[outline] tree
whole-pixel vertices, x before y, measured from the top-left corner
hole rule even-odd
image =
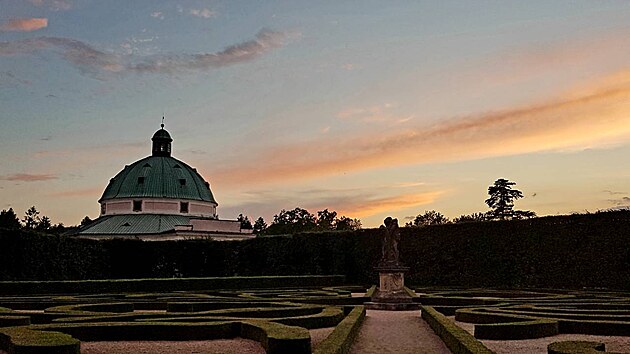
[[[250,220],[249,220],[247,216],[243,216],[243,214],[239,214],[237,221],[239,221],[241,225],[240,228],[243,229],[252,229],[253,227]]]
[[[70,228],[66,228],[63,223],[60,223],[53,225],[45,231],[48,233],[60,235],[66,232]]]
[[[271,235],[282,234],[291,234],[308,231],[333,231],[337,230],[341,231],[352,230],[356,230],[361,228],[361,224],[360,220],[350,218],[345,216],[337,217],[338,213],[335,211],[330,211],[326,209],[317,212],[317,217],[304,209],[298,207],[289,211],[283,209],[280,213],[274,216],[274,220],[269,227],[265,230],[265,234]]]
[[[336,220],[335,225],[335,230],[342,231],[349,231],[361,229],[362,225],[360,220],[358,219],[354,219],[344,216],[343,216]]]
[[[30,229],[35,229],[40,222],[41,220],[39,216],[40,212],[36,210],[35,206],[31,206],[25,213],[25,215],[23,219],[24,227]]]
[[[459,223],[478,222],[487,221],[489,217],[487,213],[483,213],[479,212],[478,213],[474,213],[466,215],[461,215],[458,217],[453,219],[453,223]]]
[[[306,231],[311,231],[315,229],[317,225],[315,216],[304,209],[297,207],[295,209],[287,211],[282,209],[279,214],[274,215],[274,219],[271,225],[266,229],[266,234],[291,234]]]
[[[492,186],[489,186],[488,190],[489,198],[485,202],[492,210],[487,213],[490,219],[498,220],[515,219],[529,218],[537,216],[533,211],[513,211],[514,201],[524,197],[520,190],[511,188],[517,183],[501,178],[496,180]]]
[[[18,229],[22,227],[22,226],[19,219],[11,207],[7,210],[2,210],[0,213],[0,227],[10,229]]]
[[[52,226],[50,218],[46,216],[43,216],[34,228],[38,231],[48,231]]]
[[[325,209],[317,212],[317,222],[318,229],[323,230],[331,230],[335,229],[335,225],[337,221],[337,211],[328,211],[328,209]]]
[[[82,220],[80,224],[81,227],[88,225],[93,221],[89,216],[85,216]]]
[[[259,217],[255,222],[253,226],[253,233],[257,235],[264,233],[267,228],[267,224],[262,217]]]
[[[425,211],[425,214],[420,214],[415,217],[413,221],[406,223],[405,226],[410,227],[420,227],[432,225],[439,225],[446,224],[450,223],[449,219],[439,212],[433,210]]]

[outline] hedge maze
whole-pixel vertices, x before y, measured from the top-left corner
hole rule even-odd
[[[560,334],[582,334],[606,336],[630,336],[630,294],[622,292],[588,291],[538,291],[456,290],[445,291],[419,288],[417,301],[423,304],[423,317],[448,345],[449,340],[461,348],[452,352],[481,353],[488,348],[479,348],[477,339],[488,340],[516,340],[548,337]],[[591,353],[601,352],[605,348],[603,343],[575,341],[564,341],[549,345],[548,353]],[[474,338],[457,326],[455,321],[474,324]],[[465,348],[476,346],[475,350],[469,351]]]
[[[365,309],[361,304],[369,298],[359,296],[352,297],[352,292],[365,293],[367,289],[362,287],[329,286],[285,289],[267,289],[172,291],[149,293],[121,293],[6,296],[0,298],[0,349],[10,353],[80,353],[80,341],[142,341],[163,340],[178,341],[226,339],[239,337],[258,341],[268,353],[344,353],[348,351],[365,315]],[[312,347],[309,329],[335,328],[316,348]]]
[[[160,341],[187,341],[244,338],[259,342],[267,353],[349,353],[367,312],[362,304],[369,301],[375,287],[343,286],[343,278],[331,276],[276,277],[181,279],[145,279],[124,281],[36,282],[0,282],[0,337],[0,350],[9,353],[80,353],[81,342]],[[544,290],[540,291],[434,288],[415,288],[417,295],[414,300],[422,305],[421,316],[453,353],[482,354],[494,353],[485,344],[487,340],[504,341],[549,337],[561,334],[587,334],[605,336],[630,336],[630,294],[622,292]],[[605,343],[557,340],[549,342],[548,353],[600,353],[606,349]],[[328,328],[325,338],[314,345],[309,330]],[[462,322],[475,325],[471,333],[461,326]],[[270,282],[288,287],[268,287]],[[144,286],[152,291],[137,291]]]

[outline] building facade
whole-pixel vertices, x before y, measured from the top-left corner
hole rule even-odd
[[[99,239],[120,238],[131,238],[145,240],[171,240],[205,238],[220,240],[240,240],[254,237],[250,230],[243,230],[239,221],[233,220],[219,220],[216,211],[218,204],[214,198],[209,184],[196,170],[185,163],[171,156],[173,140],[162,124],[161,128],[152,137],[152,154],[127,166],[110,180],[100,200],[100,217],[93,222],[79,230],[77,236],[83,238]]]

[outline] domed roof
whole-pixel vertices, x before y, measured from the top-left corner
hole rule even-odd
[[[197,171],[183,162],[170,156],[149,156],[127,166],[114,177],[110,181],[99,201],[118,198],[166,198],[196,200],[216,203],[209,185]]]
[[[172,142],[173,140],[168,132],[163,128],[163,124],[162,127],[162,128],[155,132],[152,138],[152,141],[161,140],[163,140],[168,142]]]

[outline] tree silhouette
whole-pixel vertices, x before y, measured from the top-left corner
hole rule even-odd
[[[328,209],[326,209],[317,212],[317,225],[319,229],[324,230],[334,230],[337,219],[337,211],[328,211]]]
[[[264,233],[267,228],[267,224],[262,217],[259,217],[255,222],[253,226],[253,233],[258,235],[259,234]]]
[[[50,218],[46,216],[43,216],[38,223],[35,228],[38,231],[48,231],[52,226]]]
[[[495,181],[493,185],[489,186],[488,190],[489,198],[485,202],[492,210],[488,212],[488,215],[491,219],[498,220],[530,218],[537,216],[533,211],[517,211],[513,210],[514,205],[514,201],[524,197],[520,190],[511,188],[517,183],[501,178]]]
[[[438,225],[450,223],[449,219],[439,212],[433,210],[425,211],[425,214],[420,214],[415,217],[414,220],[409,222],[404,225],[407,227],[420,227],[432,225]]]
[[[313,231],[316,227],[316,217],[305,209],[297,207],[294,209],[289,211],[282,209],[279,214],[276,214],[272,223],[267,229],[265,233],[268,234],[291,234],[306,231]]]
[[[253,229],[252,223],[251,222],[248,218],[247,216],[243,216],[243,214],[239,214],[237,221],[239,221],[241,225],[240,228],[243,229]]]
[[[88,225],[93,221],[89,216],[85,216],[82,220],[80,224],[81,227]]]
[[[25,228],[31,229],[35,229],[40,222],[41,220],[39,216],[40,212],[34,207],[36,206],[31,206],[25,213],[23,220]]]
[[[344,216],[340,217],[340,218],[335,220],[335,228],[333,229],[340,231],[349,231],[361,229],[362,225],[360,220],[358,219],[354,219]]]
[[[488,220],[490,216],[486,213],[476,212],[478,213],[467,214],[461,215],[458,217],[453,219],[453,223],[458,223],[479,222],[486,221]]]
[[[283,209],[280,213],[274,216],[274,219],[270,226],[265,230],[265,234],[271,235],[284,234],[292,234],[300,232],[311,231],[356,230],[361,228],[361,224],[360,220],[350,218],[345,216],[337,217],[338,213],[335,211],[330,211],[326,209],[317,212],[317,217],[304,209],[298,207],[294,209],[287,211]]]
[[[18,229],[22,227],[22,226],[19,219],[11,207],[7,210],[2,210],[0,213],[0,227],[10,229]]]

